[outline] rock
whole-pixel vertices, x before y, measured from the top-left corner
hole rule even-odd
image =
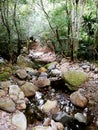
[[[80,71],[72,70],[68,70],[70,71],[65,71],[67,72],[63,73],[62,78],[63,78],[65,82],[65,86],[66,84],[70,90],[75,91],[73,90],[78,90],[79,86],[83,84],[84,82],[88,80],[88,77],[86,73]]]
[[[53,130],[52,127],[48,126],[47,127],[43,126],[36,126],[35,128],[34,126],[32,130]]]
[[[53,119],[58,122],[60,122],[65,125],[67,123],[72,120],[72,117],[65,112],[63,111],[64,112],[61,111],[59,112],[57,112],[57,113],[53,115]]]
[[[17,105],[16,107],[20,110],[21,109],[25,109],[26,107],[24,94],[20,88],[19,89],[18,85],[10,85],[9,90],[9,94],[10,96]]]
[[[9,79],[10,73],[5,71],[6,72],[1,72],[0,75],[0,81],[4,81]]]
[[[21,86],[21,88],[24,93],[26,97],[34,96],[36,91],[38,90],[38,87],[37,87],[33,84],[29,82],[26,82],[25,84]]]
[[[94,73],[98,73],[98,68],[95,68]]]
[[[95,93],[95,101],[98,105],[98,89]]]
[[[46,77],[39,77],[38,80],[35,80],[34,83],[37,87],[41,88],[42,87],[50,86],[50,80]]]
[[[14,112],[16,108],[15,107],[15,103],[12,101],[13,100],[8,97],[3,97],[1,98],[0,99],[0,107],[1,109],[6,111],[9,112]]]
[[[23,55],[19,55],[17,59],[17,65],[21,66],[22,67],[32,67],[32,63],[30,59],[28,59],[30,58],[25,56],[25,58]]]
[[[50,125],[51,121],[51,119],[49,118],[45,118],[44,121],[43,125],[46,126]]]
[[[2,81],[4,82],[0,82],[0,87],[4,90],[8,90],[8,89],[11,84],[11,82],[9,81]]]
[[[48,76],[49,75],[45,72],[41,72],[39,76],[40,77],[42,77],[47,78]]]
[[[19,130],[26,130],[27,126],[27,121],[25,116],[22,112],[18,111],[16,111],[13,115],[12,120],[12,124],[13,124],[19,128]]]
[[[0,97],[2,97],[6,95],[5,91],[0,89]]]
[[[45,65],[45,66],[49,71],[53,69],[55,69],[55,68],[57,64],[57,62],[53,62],[51,63]]]
[[[27,47],[23,47],[21,51],[21,54],[28,54],[28,48]]]
[[[76,113],[74,116],[74,118],[78,120],[79,122],[83,123],[87,123],[87,120],[85,116],[81,113]]]
[[[34,76],[38,75],[38,71],[34,69],[29,67],[25,67],[26,72],[31,76],[33,76],[36,75]]]
[[[38,100],[42,98],[43,94],[40,92],[36,91],[35,96],[36,99]]]
[[[79,92],[81,91],[75,91],[77,92],[73,92],[70,96],[70,99],[73,104],[75,105],[83,108],[87,105],[88,101],[86,97]]]
[[[25,79],[27,77],[27,73],[25,69],[20,69],[16,70],[16,75],[21,79]]]
[[[38,72],[41,72],[39,73],[43,72],[47,72],[47,69],[44,67],[40,67],[42,68],[39,68]]]
[[[4,64],[5,62],[3,58],[1,56],[0,58],[0,64]]]
[[[83,71],[89,72],[90,70],[90,64],[84,63],[84,65],[83,63],[81,67],[85,70]]]
[[[11,119],[12,118],[12,114],[11,114],[7,112],[5,112],[0,110],[0,130],[21,130],[19,129],[14,125],[12,124]]]
[[[51,120],[51,126],[53,130],[64,130],[64,125],[63,127],[62,123],[58,122],[56,122],[53,120]]]
[[[51,112],[52,113],[56,113],[57,109],[57,107],[58,105],[56,100],[52,101],[51,100],[47,100],[45,104],[42,105],[41,109],[46,113]],[[50,104],[51,104],[51,105],[50,106]]]
[[[8,80],[12,73],[12,69],[11,68],[12,66],[11,65],[7,66],[8,65],[0,67],[0,81],[4,81]]]
[[[51,76],[61,76],[62,75],[61,71],[57,69],[53,69],[52,71],[51,69]]]
[[[14,77],[13,78],[14,83],[15,83],[20,86],[22,86],[24,83],[25,85],[25,82],[27,81],[23,80],[18,79],[20,78]]]

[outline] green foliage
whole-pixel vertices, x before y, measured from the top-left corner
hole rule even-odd
[[[66,47],[68,43],[70,47],[72,41],[70,40],[72,35],[71,28],[71,12],[72,8],[70,0],[64,1],[66,0],[42,0],[43,2],[44,8],[48,16],[43,12],[41,5],[41,1],[39,0],[17,0],[19,1],[11,0],[7,0],[9,1],[4,1],[5,3],[5,8],[2,4],[2,1],[0,1],[0,7],[3,11],[4,12],[5,10],[5,15],[4,15],[7,20],[9,26],[10,32],[10,46],[8,43],[9,41],[7,29],[4,25],[0,14],[0,32],[1,30],[0,37],[0,56],[6,56],[4,57],[9,59],[9,52],[8,52],[10,49],[10,53],[16,54],[18,50],[18,38],[17,30],[18,28],[19,35],[19,39],[20,37],[21,44],[25,42],[26,42],[27,39],[33,35],[35,38],[39,38],[40,39],[47,44],[47,42],[45,41],[51,40],[55,49],[55,52],[60,53],[64,52],[62,53],[66,54]],[[94,45],[94,36],[97,25],[97,12],[96,7],[97,9],[97,4],[92,0],[86,1],[86,5],[84,11],[82,26],[80,32],[79,46],[78,57],[84,57],[84,59],[88,59],[94,55],[92,49]],[[14,17],[14,9],[15,3],[17,4],[16,9],[16,13],[15,18],[17,27],[17,29],[15,28]],[[57,35],[56,31],[57,29],[59,39],[57,39]],[[51,24],[52,30],[50,27]],[[8,7],[7,9],[7,5],[8,3]],[[7,11],[8,8],[8,13]],[[68,29],[69,26],[69,31]]]

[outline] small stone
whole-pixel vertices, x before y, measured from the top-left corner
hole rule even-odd
[[[65,125],[67,123],[72,120],[72,117],[65,112],[60,112],[62,111],[58,112],[57,113],[53,115],[53,119],[58,122],[60,122]]]
[[[12,120],[12,124],[13,124],[19,128],[21,130],[26,130],[27,126],[27,121],[25,116],[22,112],[18,111],[16,111],[13,115]]]
[[[61,76],[62,75],[61,71],[57,69],[53,69],[52,71],[51,69],[51,75],[54,76]]]
[[[6,94],[4,90],[0,90],[0,97],[6,96],[4,95]]]
[[[64,130],[64,128],[63,124],[59,122],[55,122],[54,120],[51,120],[51,126],[53,130]]]
[[[39,77],[38,80],[35,80],[34,83],[36,86],[40,88],[41,87],[51,86],[50,85],[50,80],[47,78],[43,77]]]
[[[11,82],[9,81],[2,81],[4,82],[0,82],[0,86],[2,89],[7,91],[9,87],[11,84]]]
[[[38,86],[37,88],[34,84],[27,82],[25,84],[21,86],[21,88],[24,93],[26,97],[34,96],[36,91],[38,90]]]
[[[80,107],[84,108],[87,104],[88,102],[87,98],[80,93],[80,91],[75,91],[77,92],[73,92],[70,96],[70,99],[73,104]]]
[[[27,73],[25,69],[20,69],[16,70],[16,75],[21,79],[25,79],[27,77]]]
[[[0,99],[0,107],[1,109],[6,111],[9,112],[14,112],[16,108],[15,109],[15,104],[12,99],[11,99],[8,97],[3,97],[1,98]]]
[[[39,73],[43,72],[47,72],[47,69],[44,67],[40,67],[42,68],[39,68],[38,72],[41,72]]]
[[[36,93],[35,91],[35,97],[37,100],[42,98],[42,93],[37,91]]]
[[[74,116],[74,118],[78,120],[79,122],[83,123],[87,123],[87,120],[85,116],[81,113],[76,113]]]
[[[51,100],[47,100],[47,101],[41,108],[43,111],[47,113],[52,111],[56,110],[57,106],[58,105],[56,100],[52,101]]]

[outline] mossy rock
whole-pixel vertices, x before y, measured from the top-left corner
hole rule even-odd
[[[0,81],[4,81],[9,79],[10,73],[8,72],[3,72],[1,73],[0,74]]]
[[[88,80],[88,77],[86,73],[79,71],[73,70],[69,70],[71,71],[66,71],[62,76],[63,80],[64,78],[65,84],[70,90],[75,91],[73,90],[78,90],[78,89],[80,86],[81,85],[86,81]]]
[[[44,66],[44,67],[48,69],[49,68],[55,67],[57,63],[58,62],[51,62],[53,63],[49,63]]]
[[[38,69],[44,66],[45,66],[46,63],[45,63],[41,61],[34,61],[33,60],[32,65],[34,69]]]
[[[22,67],[31,67],[32,69],[32,65],[33,65],[31,60],[29,58],[22,55],[19,55],[17,59],[17,65],[21,66]]]
[[[12,68],[8,67],[5,67],[4,71],[6,72],[10,72],[8,73],[12,74]]]

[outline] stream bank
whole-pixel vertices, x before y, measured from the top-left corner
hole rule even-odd
[[[3,63],[0,68],[1,69],[0,76],[2,77],[0,83],[0,118],[0,129],[9,130],[84,130],[82,129],[89,130],[98,130],[98,69],[95,65],[88,62],[82,62],[74,63],[68,60],[64,59],[57,59],[55,53],[46,47],[42,47],[38,44],[34,44],[28,54],[28,52],[26,47],[23,48],[22,51],[17,60],[17,64],[12,66],[7,64],[8,63]]]

